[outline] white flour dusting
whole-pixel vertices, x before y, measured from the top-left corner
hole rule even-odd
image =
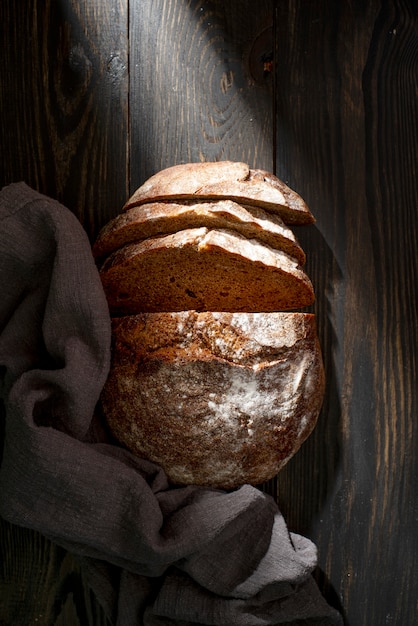
[[[217,400],[208,400],[208,408],[211,412],[208,418],[209,425],[213,425],[220,421],[224,424],[236,429],[238,424],[245,425],[249,436],[254,435],[254,419],[262,419],[277,416],[278,409],[277,404],[277,389],[265,385],[261,386],[257,378],[253,376],[247,376],[240,371],[235,369],[231,371],[229,383],[221,393],[217,394]]]

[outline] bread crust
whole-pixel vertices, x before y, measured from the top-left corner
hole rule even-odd
[[[245,483],[258,484],[275,476],[295,453],[313,430],[322,405],[325,380],[314,315],[303,313],[241,313],[184,311],[175,313],[146,313],[112,320],[113,351],[111,369],[101,397],[104,414],[115,437],[135,453],[160,464],[172,482],[178,484],[194,484],[230,489]]]
[[[258,207],[245,207],[230,200],[223,200],[214,202],[207,201],[195,202],[153,202],[134,207],[117,216],[102,228],[93,247],[93,255],[97,258],[103,258],[122,246],[152,237],[169,234],[186,229],[204,227],[215,229],[224,228],[233,230],[250,239],[255,238],[261,242],[285,252],[296,259],[300,265],[304,265],[306,257],[292,230],[286,226],[279,216],[270,214]]]
[[[127,210],[135,206],[157,200],[183,200],[199,198],[213,200],[226,198],[245,205],[258,206],[268,211],[279,214],[286,224],[312,224],[315,220],[309,208],[303,199],[294,191],[276,177],[261,170],[251,170],[247,164],[239,162],[221,161],[178,164],[160,171],[152,176],[136,190],[126,203],[122,210]]]

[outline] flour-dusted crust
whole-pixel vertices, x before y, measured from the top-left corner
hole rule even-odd
[[[103,410],[110,428],[117,439],[138,455],[161,465],[173,483],[203,485],[229,489],[245,483],[258,484],[275,476],[300,447],[315,426],[323,400],[324,388],[324,373],[321,354],[316,332],[314,315],[301,313],[225,313],[188,311],[184,312],[143,314],[113,319],[113,346],[111,370],[102,394]]]
[[[93,247],[93,253],[96,258],[104,257],[124,245],[153,237],[191,228],[205,227],[219,229],[231,229],[250,239],[255,238],[271,247],[279,249],[294,257],[301,266],[305,263],[305,255],[292,230],[286,226],[278,215],[270,214],[258,207],[245,207],[230,200],[212,201],[158,202],[152,202],[134,207],[117,216],[102,229]]]
[[[187,310],[216,311],[239,311],[246,312],[300,309],[310,305],[314,300],[314,291],[308,276],[293,258],[283,252],[269,247],[255,240],[250,240],[230,230],[214,230],[200,228],[181,231],[169,235],[147,239],[141,242],[124,246],[108,257],[100,271],[102,281],[112,315],[130,315],[143,312],[180,311]]]
[[[251,170],[247,164],[239,162],[221,161],[217,162],[190,163],[175,165],[160,171],[152,176],[142,185],[138,188],[124,206],[124,210],[128,210],[134,206],[158,200],[213,199],[229,199],[247,205],[255,205],[277,214],[288,224],[310,224],[314,222],[314,218],[304,200],[294,191],[276,177],[261,170]]]

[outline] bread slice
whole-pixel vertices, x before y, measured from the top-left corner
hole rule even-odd
[[[305,254],[290,228],[285,225],[279,216],[270,214],[257,207],[244,207],[230,200],[223,200],[215,202],[205,201],[196,203],[156,202],[136,206],[117,216],[102,229],[93,247],[94,257],[101,258],[127,244],[164,234],[168,234],[191,228],[206,227],[213,229],[225,228],[233,230],[249,238],[255,238],[271,247],[279,249],[296,258],[300,265],[305,264]]]
[[[112,320],[113,346],[111,368],[101,398],[104,415],[115,437],[137,455],[160,464],[172,482],[179,484],[195,484],[228,489],[247,483],[256,485],[275,476],[295,453],[313,430],[322,405],[325,380],[321,353],[317,335],[314,315],[299,313],[200,313],[190,311],[174,313],[149,313]]]
[[[221,199],[230,199],[245,205],[258,206],[279,215],[286,224],[310,224],[315,221],[313,216],[305,202],[297,193],[271,174],[267,174],[261,170],[251,170],[247,164],[239,162],[221,161],[217,162],[191,163],[176,165],[165,169],[155,174],[139,187],[124,206],[124,210],[152,201],[163,200],[208,199],[212,200]]]
[[[255,240],[250,240],[230,230],[213,230],[204,227],[196,229],[190,229],[124,246],[108,257],[99,272],[112,315],[128,315],[143,312],[194,310],[205,311],[275,311],[297,309],[311,305],[314,299],[313,287],[307,275],[294,259],[285,253],[267,246]]]

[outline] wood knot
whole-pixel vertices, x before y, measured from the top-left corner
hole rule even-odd
[[[230,71],[224,71],[221,78],[220,83],[220,87],[223,94],[226,94],[233,85],[234,79],[234,74],[232,70],[228,70]]]
[[[262,86],[271,86],[274,67],[273,48],[273,31],[271,26],[262,31],[255,40],[252,46],[249,56],[249,70],[252,78],[257,85]]]

